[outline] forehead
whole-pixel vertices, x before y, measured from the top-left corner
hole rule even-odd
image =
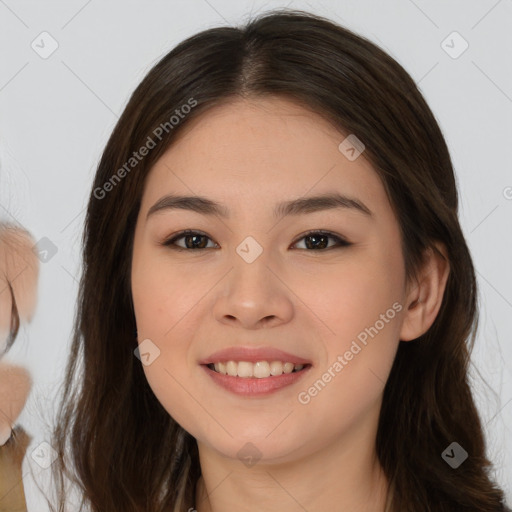
[[[153,167],[147,179],[144,201],[146,208],[166,192],[206,195],[219,202],[243,205],[244,201],[272,202],[336,190],[341,193],[358,197],[367,204],[387,200],[380,178],[362,153],[357,159],[350,161],[339,148],[346,136],[318,114],[289,100],[278,97],[267,97],[263,99],[237,99],[211,108],[183,126],[176,139]]]
[[[173,146],[185,139],[191,139],[195,142],[201,142],[212,147],[220,147],[228,145],[234,150],[234,141],[244,142],[242,150],[249,150],[256,145],[260,147],[264,145],[269,151],[287,141],[290,147],[300,139],[303,143],[305,138],[318,141],[319,138],[330,139],[335,145],[342,134],[337,130],[325,119],[313,111],[287,98],[276,96],[268,96],[260,98],[231,99],[212,107],[185,125],[175,140]],[[295,149],[300,153],[300,147]]]

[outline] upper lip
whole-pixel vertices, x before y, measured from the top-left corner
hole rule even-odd
[[[290,362],[296,364],[311,364],[311,361],[278,349],[270,347],[247,347],[240,346],[236,347],[231,347],[217,351],[198,362],[201,364],[207,365],[207,364],[230,361],[245,361],[254,363],[260,361],[275,361]]]

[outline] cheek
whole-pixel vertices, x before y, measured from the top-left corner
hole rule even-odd
[[[295,290],[300,290],[300,296],[306,298],[305,302],[326,328],[321,330],[330,340],[338,340],[341,348],[346,340],[353,337],[379,320],[381,314],[385,314],[401,296],[403,286],[402,273],[400,265],[400,255],[384,255],[368,251],[367,254],[356,255],[339,264],[322,269],[320,265],[314,275],[306,276],[303,272],[298,282],[293,285]],[[388,316],[395,317],[396,310],[392,310]]]
[[[143,366],[143,370],[148,383],[153,393],[162,406],[175,421],[187,430],[193,428],[194,420],[200,412],[198,408],[197,402],[194,398],[194,394],[191,395],[189,390],[192,377],[184,364],[178,363],[183,361],[185,356],[177,349],[170,350],[169,347],[164,347],[158,358],[148,366]]]
[[[178,294],[176,290],[182,290],[181,284],[176,282],[175,276],[163,273],[154,265],[149,265],[142,273],[142,268],[132,274],[132,289],[140,352],[143,353],[143,347],[149,347],[151,360],[149,364],[143,364],[142,367],[149,386],[157,399],[167,411],[179,424],[188,426],[187,419],[197,414],[186,390],[191,378],[186,362],[189,341],[181,329],[185,323],[182,319],[191,308],[181,298],[183,293]]]
[[[190,327],[187,323],[188,317],[201,297],[202,287],[177,267],[172,266],[158,255],[142,249],[134,254],[131,278],[132,292],[139,344],[145,343],[151,353],[151,364],[143,364],[143,370],[149,385],[162,406],[181,424],[198,412],[193,409],[193,402],[185,390],[191,379],[189,367],[185,364],[190,341]],[[147,343],[148,338],[152,344]]]
[[[357,415],[363,408],[374,402],[381,392],[389,374],[398,346],[400,326],[400,312],[404,308],[400,302],[403,284],[400,254],[386,254],[382,251],[368,251],[366,255],[348,260],[346,265],[339,265],[336,270],[331,269],[325,276],[319,274],[302,284],[304,293],[308,291],[308,305],[328,328],[322,330],[323,342],[327,350],[327,361],[322,361],[317,376],[321,381],[317,387],[319,396],[317,406],[340,408],[346,413]]]
[[[162,342],[170,336],[175,325],[190,311],[200,298],[202,289],[201,283],[185,272],[176,265],[171,265],[168,259],[163,255],[141,249],[140,254],[134,255],[132,271],[132,293],[138,332],[142,336],[157,339]]]

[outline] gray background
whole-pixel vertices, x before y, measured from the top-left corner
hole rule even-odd
[[[489,456],[495,464],[495,475],[512,503],[512,321],[512,276],[509,270],[512,253],[512,182],[510,146],[512,135],[512,0],[458,1],[395,0],[384,2],[369,0],[306,2],[259,2],[224,0],[157,1],[79,0],[57,2],[0,0],[0,219],[22,223],[38,241],[46,237],[54,244],[58,252],[41,265],[37,313],[32,323],[22,328],[19,338],[6,359],[29,368],[34,380],[33,391],[19,421],[33,437],[24,468],[27,474],[31,451],[49,438],[46,410],[50,411],[63,374],[68,353],[80,267],[79,246],[87,198],[102,149],[132,91],[154,63],[180,41],[198,31],[218,25],[240,24],[251,14],[283,6],[308,10],[329,17],[375,42],[393,56],[414,77],[439,122],[451,151],[459,185],[461,222],[478,272],[481,312],[479,333],[472,359],[473,387],[487,435]],[[26,474],[27,500],[31,509],[42,511]],[[49,471],[37,468],[41,482]],[[55,52],[47,56],[52,44],[59,44]],[[464,40],[449,35],[456,30]],[[459,56],[465,41],[470,46]]]

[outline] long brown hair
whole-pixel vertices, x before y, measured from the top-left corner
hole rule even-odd
[[[439,126],[413,80],[397,62],[370,41],[326,19],[303,11],[280,10],[263,14],[240,28],[222,27],[206,30],[185,40],[162,58],[149,72],[132,95],[107,144],[96,172],[87,211],[83,241],[83,265],[72,346],[52,443],[59,456],[53,467],[60,511],[64,511],[64,477],[76,483],[83,494],[83,505],[95,512],[185,511],[194,506],[195,487],[200,471],[196,440],[176,423],[154,396],[134,350],[137,346],[135,317],[131,297],[130,272],[134,231],[145,180],[155,162],[171,144],[183,127],[213,106],[237,97],[283,96],[327,118],[343,134],[355,134],[366,146],[364,154],[379,174],[400,224],[406,275],[411,280],[418,274],[424,252],[438,240],[445,245],[451,268],[441,309],[432,327],[417,340],[400,344],[384,393],[376,443],[378,458],[389,480],[392,511],[502,511],[504,493],[491,481],[481,422],[468,382],[468,366],[477,326],[477,292],[474,266],[459,223],[457,191],[451,159]],[[440,455],[455,440],[469,453],[469,458],[455,471]],[[133,160],[133,152],[144,146],[153,146],[144,158]]]

